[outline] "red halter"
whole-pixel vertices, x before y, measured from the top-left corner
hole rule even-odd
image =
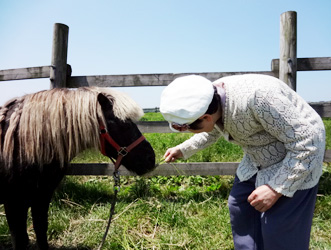
[[[115,171],[117,171],[120,166],[121,161],[123,157],[127,155],[131,150],[143,141],[146,139],[143,135],[136,140],[127,147],[121,147],[114,141],[101,121],[99,123],[100,130],[100,134],[101,152],[102,154],[108,157],[106,154],[105,149],[105,141],[108,141],[116,150],[118,154],[116,161],[115,161],[110,157],[113,163],[115,167]]]

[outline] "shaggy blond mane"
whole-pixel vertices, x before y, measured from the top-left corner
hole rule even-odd
[[[8,103],[0,109],[0,124],[6,119],[9,124],[8,130],[4,136],[4,142],[2,146],[0,141],[0,160],[5,163],[5,166],[10,167],[13,161],[13,156],[14,148],[18,146],[14,144],[14,137],[15,131],[18,131],[18,141],[19,143],[18,154],[21,163],[45,165],[55,160],[59,160],[62,166],[66,162],[70,161],[73,157],[83,150],[89,148],[100,148],[99,135],[99,120],[104,121],[104,117],[97,99],[97,95],[101,93],[108,97],[113,103],[113,111],[115,116],[124,121],[128,119],[135,121],[139,120],[143,114],[142,109],[130,98],[126,95],[111,89],[91,87],[74,90],[64,89],[54,89],[24,96],[21,98]],[[16,101],[16,108],[9,118],[5,116],[9,109],[7,108]],[[2,133],[0,125],[0,139]]]

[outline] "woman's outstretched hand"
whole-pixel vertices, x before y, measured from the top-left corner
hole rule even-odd
[[[163,157],[166,160],[164,161],[168,163],[170,162],[174,162],[176,159],[184,157],[183,156],[183,155],[179,148],[178,147],[175,147],[171,148],[167,149],[167,150]]]

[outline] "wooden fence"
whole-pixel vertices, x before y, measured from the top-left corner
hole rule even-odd
[[[154,107],[156,108],[145,108],[143,109],[144,113],[156,113],[160,112],[160,111],[159,107]]]
[[[148,74],[114,75],[78,76],[71,76],[71,66],[67,64],[68,36],[69,29],[65,24],[54,24],[52,57],[51,65],[46,66],[16,69],[0,70],[0,81],[16,80],[40,78],[49,78],[51,83],[51,88],[61,87],[74,88],[84,86],[114,87],[145,86],[166,86],[177,77],[191,74],[193,73],[170,74]],[[285,82],[296,91],[296,75],[298,71],[331,70],[331,57],[305,58],[297,58],[296,52],[297,36],[297,19],[296,12],[290,11],[282,14],[280,18],[280,55],[279,59],[273,59],[271,63],[271,71],[241,72],[220,72],[194,73],[205,77],[212,81],[225,76],[251,73],[271,75],[279,78]],[[211,163],[203,162],[201,163],[175,163],[174,166],[167,164],[162,164],[147,176],[158,175],[166,176],[173,175],[233,175],[239,163],[231,162],[215,162]],[[113,171],[113,164],[72,164],[68,171],[67,175],[111,175]],[[167,122],[139,122],[138,127],[144,133],[171,133]],[[331,102],[309,103],[319,114],[322,117],[331,117]],[[327,150],[325,156],[325,162],[331,162],[331,150]],[[122,167],[121,175],[133,175]]]

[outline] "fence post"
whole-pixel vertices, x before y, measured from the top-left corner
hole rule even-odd
[[[289,11],[282,14],[280,18],[280,49],[279,72],[279,79],[283,81],[289,85],[292,89],[296,91],[296,85],[297,63],[297,13],[294,11]]]
[[[54,26],[53,38],[52,55],[50,75],[51,88],[55,88],[66,87],[67,67],[67,61],[68,39],[68,35],[69,27],[63,24],[55,23]]]

